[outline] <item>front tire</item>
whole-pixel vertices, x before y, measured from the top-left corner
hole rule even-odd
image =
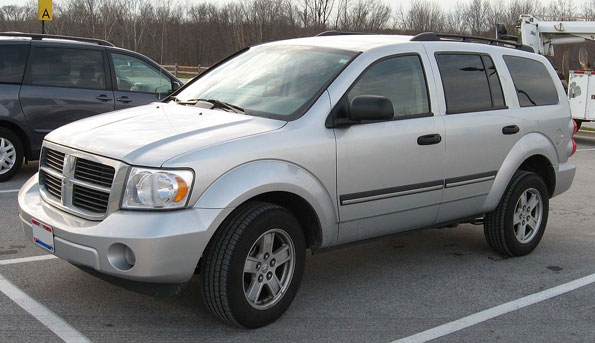
[[[252,202],[238,208],[222,225],[206,248],[201,264],[201,278],[203,298],[208,309],[220,319],[226,322],[248,328],[255,328],[267,325],[275,321],[287,310],[294,298],[300,285],[304,267],[305,255],[305,241],[302,229],[296,218],[286,209],[277,205],[263,202]]]
[[[18,136],[8,129],[0,127],[0,182],[6,181],[12,178],[18,171],[21,167],[24,156],[24,152],[23,145]]]
[[[523,256],[528,254],[536,248],[542,238],[547,224],[549,208],[549,196],[546,186],[541,178],[533,172],[517,171],[514,175],[503,196],[497,208],[485,216],[484,225],[484,232],[487,242],[493,249],[501,254],[511,256]]]

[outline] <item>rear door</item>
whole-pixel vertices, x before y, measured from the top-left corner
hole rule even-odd
[[[485,199],[490,191],[496,175],[508,153],[521,136],[520,120],[511,114],[506,104],[498,72],[493,57],[486,53],[470,52],[433,51],[439,78],[437,87],[442,88],[446,113],[444,117],[446,136],[446,161],[444,198],[438,214],[437,222],[446,222],[481,213]]]
[[[129,54],[117,52],[110,52],[110,66],[112,70],[115,100],[116,109],[124,108],[142,105],[161,100],[171,93],[173,88],[173,80],[157,66],[145,60],[140,57]]]
[[[106,70],[106,56],[103,48],[91,46],[82,48],[74,46],[59,46],[43,44],[37,44],[33,42],[24,82],[20,94],[20,100],[23,110],[34,133],[36,142],[40,144],[45,135],[51,131],[68,123],[94,115],[114,110],[114,98],[109,86]]]

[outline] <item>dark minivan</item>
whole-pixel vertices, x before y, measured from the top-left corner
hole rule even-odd
[[[16,33],[0,33],[0,182],[10,179],[19,169],[24,158],[37,161],[44,136],[51,131],[70,122],[102,113],[158,101],[182,86],[182,82],[158,64],[143,55],[117,47],[106,41],[94,39],[64,36]]]

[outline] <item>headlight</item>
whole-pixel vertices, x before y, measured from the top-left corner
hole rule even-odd
[[[124,198],[121,206],[125,209],[169,209],[182,208],[186,205],[191,189],[193,178],[193,172],[188,170],[166,170],[141,168],[133,167],[128,178]]]

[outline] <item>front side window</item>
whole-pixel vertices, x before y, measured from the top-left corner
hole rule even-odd
[[[103,55],[102,51],[77,49],[36,47],[30,69],[31,85],[42,86],[51,86],[90,89],[105,89],[106,82]]]
[[[471,54],[441,53],[436,55],[436,59],[439,67],[443,85],[448,114],[479,111],[502,108],[504,105],[504,101],[501,87],[497,73],[491,59],[486,56]]]
[[[29,46],[23,45],[0,45],[0,83],[21,83],[29,50]]]
[[[208,72],[175,96],[179,102],[191,102],[200,99],[214,99],[242,108],[246,114],[286,120],[294,119],[302,114],[317,97],[326,85],[336,77],[358,53],[354,52],[319,47],[266,45],[252,48]]]
[[[154,67],[139,59],[128,55],[113,53],[111,54],[114,66],[118,91],[124,91],[159,94],[164,93],[169,94],[172,90],[172,82],[170,78]]]
[[[387,98],[392,102],[395,118],[421,114],[428,114],[430,111],[427,88],[424,71],[419,57],[413,55],[393,57],[382,61],[375,64],[366,71],[348,93],[348,97],[349,103],[355,96],[366,95],[382,96]]]
[[[548,105],[553,105],[558,103],[558,94],[551,77],[546,68],[541,62],[531,59],[514,56],[503,56],[512,77],[517,93],[519,103],[521,107]]]

